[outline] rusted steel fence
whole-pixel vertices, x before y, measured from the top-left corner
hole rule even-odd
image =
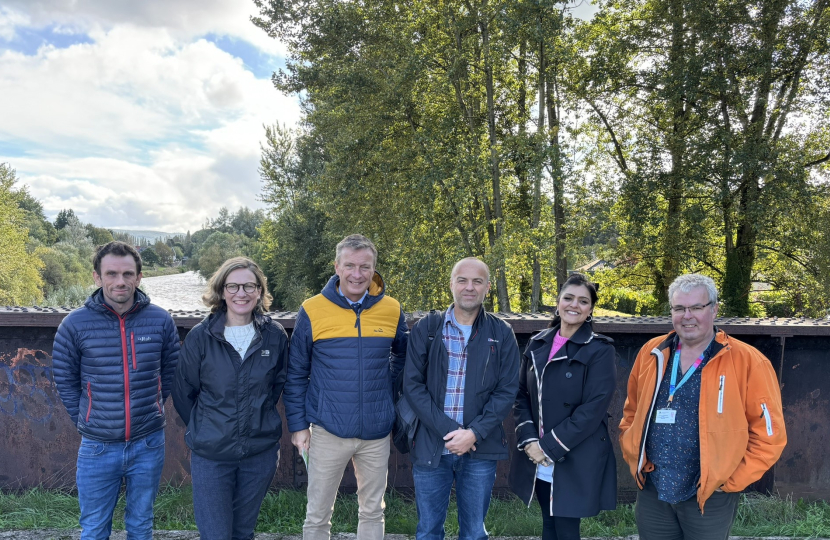
[[[0,486],[3,490],[35,487],[74,487],[76,458],[80,437],[65,411],[53,384],[51,354],[55,331],[68,310],[47,308],[0,308]],[[753,489],[788,494],[798,497],[830,499],[830,320],[792,319],[730,319],[717,319],[716,324],[731,335],[751,344],[763,352],[775,367],[781,385],[789,442],[780,461]],[[617,392],[611,404],[611,428],[617,457],[620,501],[632,500],[635,487],[619,454],[616,431],[625,398],[626,382],[638,350],[647,340],[672,330],[669,319],[656,317],[624,318],[596,318],[594,330],[614,338],[617,355]],[[164,481],[176,485],[189,483],[189,453],[183,441],[184,426],[169,401],[165,404],[168,416]],[[290,436],[286,431],[282,438],[282,456],[274,483],[278,487],[303,487],[306,481],[305,468],[290,444]],[[499,314],[512,325],[522,348],[531,334],[547,326],[548,319],[539,315]],[[393,449],[389,465],[389,486],[405,491],[412,490],[412,477],[408,456],[398,454]],[[181,338],[207,314],[198,312],[173,312]],[[272,313],[290,333],[293,327],[295,313]],[[507,481],[507,461],[499,465],[496,490],[505,490]],[[343,490],[353,490],[357,486],[350,466],[342,483]],[[512,418],[508,418],[504,424],[511,446],[515,443]],[[424,313],[415,313],[410,318],[411,324]]]

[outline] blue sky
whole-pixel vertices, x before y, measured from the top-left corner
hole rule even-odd
[[[263,125],[278,122],[294,126],[300,115],[296,97],[281,95],[270,83],[271,72],[283,65],[284,47],[249,22],[256,9],[251,0],[143,0],[139,2],[114,2],[110,0],[4,0],[0,8],[0,147],[0,162],[7,162],[53,217],[61,208],[72,208],[83,221],[106,227],[166,230],[195,230],[223,206],[234,209],[242,205],[259,208],[258,146],[264,137]]]

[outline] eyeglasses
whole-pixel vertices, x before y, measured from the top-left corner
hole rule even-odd
[[[245,293],[251,293],[259,289],[259,285],[255,283],[250,282],[245,284],[229,283],[224,284],[224,288],[228,293],[233,294],[237,293],[241,287]]]
[[[691,306],[672,306],[671,310],[673,314],[684,314],[688,310],[690,314],[695,315],[702,313],[705,308],[713,304],[713,302],[711,301],[706,304],[701,305],[699,304]]]

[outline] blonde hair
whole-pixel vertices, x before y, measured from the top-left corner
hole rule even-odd
[[[253,261],[245,257],[235,257],[225,261],[214,273],[209,280],[206,290],[202,296],[202,302],[214,313],[225,307],[225,301],[223,295],[225,283],[229,274],[238,269],[248,269],[255,275],[258,285],[261,289],[261,294],[254,309],[254,313],[259,314],[265,313],[270,307],[273,298],[267,288],[267,279],[260,267]]]

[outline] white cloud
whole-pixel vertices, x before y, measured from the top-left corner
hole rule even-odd
[[[177,230],[198,229],[207,217],[214,217],[220,207],[261,206],[256,199],[260,186],[257,171],[260,143],[264,134],[262,125],[278,121],[294,125],[300,114],[296,98],[279,94],[268,79],[258,79],[241,61],[200,36],[210,33],[233,36],[255,43],[261,33],[266,53],[280,48],[247,20],[254,2],[237,0],[116,2],[100,0],[6,0],[7,8],[0,8],[0,37],[25,24],[34,28],[52,25],[53,32],[85,34],[91,42],[60,48],[44,45],[33,56],[6,50],[0,54],[0,162],[9,162],[52,216],[63,208],[73,208],[82,220],[101,226]]]
[[[209,33],[227,35],[246,40],[262,51],[279,56],[284,54],[284,47],[250,22],[250,18],[259,14],[252,0],[144,0],[138,1],[116,0],[3,0],[8,12],[15,11],[28,14],[32,25],[39,26],[58,25],[91,29],[98,27],[109,28],[125,25],[152,28],[167,28],[175,38],[187,41]]]

